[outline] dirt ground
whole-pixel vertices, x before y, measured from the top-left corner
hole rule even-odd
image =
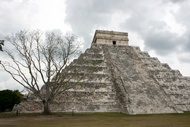
[[[14,115],[0,114],[0,127],[190,127],[190,114],[175,114],[155,115],[136,115],[132,116],[124,114],[118,113],[97,113],[95,114],[75,114],[74,116],[70,114],[54,114],[50,116],[44,116],[40,114],[24,114],[17,116]]]

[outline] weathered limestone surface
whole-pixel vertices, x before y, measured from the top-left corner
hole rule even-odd
[[[55,112],[122,112],[130,114],[144,114],[167,113],[181,113],[185,111],[190,111],[190,77],[185,77],[177,70],[172,70],[168,64],[163,64],[156,58],[150,57],[148,53],[140,51],[140,47],[128,46],[128,40],[127,33],[108,31],[96,31],[91,48],[87,49],[82,55],[63,70],[62,74],[66,74],[68,78],[71,78],[70,85],[75,84],[81,76],[82,77],[79,84],[62,95],[56,98],[54,103],[51,106],[51,110]],[[37,101],[33,101],[34,105],[38,109],[36,110],[31,106],[32,101],[21,103],[18,107],[21,112],[27,112],[42,111],[42,106]]]
[[[98,46],[94,45],[89,49],[77,59],[72,62],[63,72],[64,73],[69,77],[71,76],[72,80],[71,84],[74,84],[79,80],[76,78],[82,76],[79,85],[69,90],[64,94],[67,96],[62,96],[58,98],[60,106],[58,110],[58,108],[52,108],[52,110],[69,112],[73,110],[75,112],[115,112],[119,111],[118,105],[115,98],[116,98],[116,93],[114,89],[110,74],[105,60],[103,51],[102,46]]]
[[[144,65],[148,63],[151,64],[161,66],[159,61],[155,58],[151,58],[145,53],[144,58],[141,51],[138,52],[137,48],[129,46],[104,46],[107,55],[112,62],[109,63],[112,70],[113,80],[115,80],[115,84],[117,88],[118,86],[119,91],[123,92],[121,97],[124,102],[121,102],[122,110],[130,114],[134,114],[165,113],[173,113],[178,112],[178,111],[171,100],[165,92],[160,86],[160,85],[149,71]]]

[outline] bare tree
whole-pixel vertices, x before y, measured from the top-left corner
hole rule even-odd
[[[76,42],[76,36],[73,35],[59,36],[53,33],[47,33],[44,38],[43,34],[44,35],[41,31],[37,30],[38,31],[21,31],[14,35],[7,37],[7,41],[11,43],[14,48],[13,50],[4,50],[7,55],[8,55],[11,62],[7,63],[8,62],[2,62],[1,64],[5,71],[9,73],[12,77],[17,82],[27,89],[33,92],[35,96],[36,96],[42,101],[44,108],[44,114],[50,114],[51,112],[49,108],[49,104],[54,100],[56,96],[64,92],[72,87],[68,82],[69,78],[62,74],[62,70],[67,66],[70,60],[75,56],[79,54],[79,46]],[[41,92],[41,88],[42,84],[44,87],[44,92]]]
[[[4,46],[4,40],[0,40],[0,51],[3,51],[2,46],[3,44]]]
[[[4,45],[4,40],[0,40],[0,51],[4,51],[3,50],[2,46]],[[0,59],[0,63],[1,65],[1,61]]]

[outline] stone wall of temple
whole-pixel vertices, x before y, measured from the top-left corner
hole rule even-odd
[[[124,32],[108,31],[100,30],[96,30],[96,33],[95,31],[94,37],[92,43],[100,44],[113,45],[113,44],[116,45],[114,44],[121,45],[128,45],[128,33]]]

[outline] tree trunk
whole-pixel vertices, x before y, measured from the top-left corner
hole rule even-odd
[[[45,114],[43,115],[51,115],[51,112],[49,108],[49,102],[47,101],[43,101],[44,109],[43,113]]]

